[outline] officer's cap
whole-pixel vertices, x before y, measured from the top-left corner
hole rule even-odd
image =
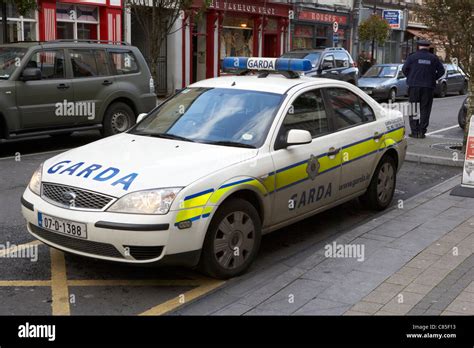
[[[431,42],[429,40],[419,39],[417,42],[417,44],[418,46],[427,47],[431,45]]]

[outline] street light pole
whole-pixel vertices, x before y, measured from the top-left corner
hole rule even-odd
[[[3,31],[2,39],[3,43],[7,43],[7,29],[8,31],[7,22],[7,7],[6,0],[0,0],[0,7],[2,14],[2,23],[1,23]]]
[[[373,36],[372,43],[371,58],[372,62],[370,63],[374,63],[375,45],[375,39]],[[377,0],[374,0],[373,11],[373,15],[376,15],[377,5]],[[375,35],[375,32],[374,33]]]

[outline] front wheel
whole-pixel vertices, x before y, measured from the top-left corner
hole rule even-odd
[[[252,263],[256,257],[259,249],[261,238],[261,220],[254,206],[245,200],[239,199],[232,199],[221,206],[218,210],[213,218],[209,227],[204,241],[203,250],[200,261],[200,267],[203,272],[210,276],[221,279],[225,279],[233,277],[243,273]]]
[[[104,136],[109,136],[117,134],[124,132],[128,129],[135,124],[135,119],[133,111],[127,104],[120,102],[116,102],[109,106],[105,113],[103,124],[103,128],[102,132]]]
[[[361,198],[362,203],[368,207],[375,210],[384,210],[389,206],[393,198],[396,185],[396,170],[397,170],[395,161],[391,156],[385,155],[378,164],[370,184],[365,194]]]
[[[395,88],[392,88],[389,93],[389,96],[388,101],[392,103],[395,103],[397,98],[397,92]]]

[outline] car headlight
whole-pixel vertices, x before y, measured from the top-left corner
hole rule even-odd
[[[32,192],[38,195],[42,194],[41,193],[41,188],[42,174],[43,164],[41,164],[35,171],[32,176],[29,183],[29,187]]]
[[[115,202],[108,210],[110,212],[144,214],[151,214],[162,215],[167,214],[177,194],[182,188],[163,188],[161,189],[157,189],[133,192],[124,196]]]

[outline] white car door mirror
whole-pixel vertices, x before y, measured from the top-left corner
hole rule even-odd
[[[295,129],[291,129],[288,133],[287,135],[287,139],[286,144],[288,146],[297,145],[308,144],[312,142],[312,137],[310,132],[306,130]]]
[[[137,116],[136,123],[137,123],[141,122],[148,114],[146,113],[141,113]]]

